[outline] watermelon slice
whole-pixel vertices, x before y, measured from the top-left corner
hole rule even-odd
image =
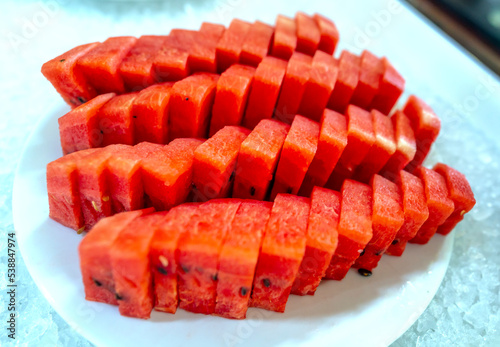
[[[193,171],[193,184],[195,188],[195,201],[204,201],[215,198],[221,198],[228,197],[231,192],[232,184],[234,180],[234,174],[237,159],[241,144],[251,131],[241,127],[231,126],[226,126],[197,148],[194,154]]]
[[[80,243],[79,248],[80,265],[84,287],[86,300],[106,303],[118,306],[118,302],[115,287],[115,282],[113,277],[110,250],[114,242],[122,231],[135,219],[141,216],[154,212],[154,208],[147,209],[117,214],[111,217],[100,220],[87,234]]]
[[[100,109],[115,96],[114,92],[98,96],[82,105],[77,107],[58,119],[60,137],[63,154],[67,154],[77,151],[91,148],[100,147],[102,143],[102,135],[99,129],[99,122],[97,116]]]
[[[372,110],[375,139],[375,142],[369,151],[362,163],[357,167],[355,175],[356,179],[362,182],[367,183],[373,175],[381,171],[382,169],[393,156],[397,150],[395,137],[394,128],[390,118],[376,110]]]
[[[421,167],[415,171],[417,176],[421,178],[424,184],[426,198],[429,211],[429,217],[417,233],[415,237],[410,240],[411,243],[426,244],[434,235],[440,225],[441,226],[447,220],[454,211],[454,202],[450,199],[446,181],[444,177],[435,171],[422,167]]]
[[[189,194],[191,188],[192,178],[192,171],[195,150],[203,141],[196,139],[178,139],[173,141],[161,151],[157,151],[142,160],[142,174],[144,190],[153,206],[160,211],[167,210],[184,202]]]
[[[294,52],[288,62],[286,71],[274,114],[275,118],[287,124],[291,124],[299,109],[308,80],[309,80],[312,63],[312,57],[299,52]]]
[[[378,175],[374,175],[371,180],[370,184],[373,190],[372,222],[373,236],[366,246],[364,250],[354,264],[353,267],[358,268],[361,274],[365,275],[369,275],[373,269],[377,266],[382,256],[395,238],[397,234],[404,222],[403,202],[401,192],[398,186],[394,183]]]
[[[437,231],[439,234],[446,235],[452,231],[459,222],[463,220],[465,214],[469,212],[474,206],[476,202],[475,198],[469,183],[464,175],[458,171],[442,163],[439,163],[434,166],[434,170],[445,178],[449,193],[449,197],[454,203],[455,209],[448,219],[439,227]]]
[[[162,45],[153,59],[153,68],[155,79],[158,81],[177,81],[187,77],[191,74],[188,61],[189,61],[189,49],[181,39],[182,38],[171,36],[166,36]]]
[[[314,55],[312,62],[309,78],[305,85],[305,87],[298,113],[316,121],[320,121],[322,114],[328,103],[331,93],[334,88],[338,73],[338,68],[335,59],[330,55],[322,51],[318,50]]]
[[[188,227],[180,237],[178,243],[178,263],[180,267],[178,271],[178,290],[180,303],[179,307],[185,310],[196,313],[211,314],[215,312],[219,265],[219,258],[226,234],[231,231],[231,224],[241,203],[239,199],[220,199],[207,202],[199,206],[198,210],[192,217]]]
[[[104,147],[113,144],[124,144],[135,145],[134,132],[132,121],[133,117],[133,108],[134,102],[138,94],[136,93],[129,93],[116,96],[110,99],[104,106],[100,108],[97,115],[99,124],[99,128],[102,135],[102,141],[99,147]]]
[[[341,53],[338,65],[338,71],[339,71],[336,83],[332,92],[328,103],[328,107],[339,112],[344,113],[348,105],[359,82],[360,68],[360,58],[352,53],[345,50]]]
[[[277,168],[274,183],[271,194],[271,201],[280,193],[297,194],[317,150],[320,129],[319,124],[302,116],[297,115],[294,120],[286,137]]]
[[[278,312],[284,312],[287,301],[295,279],[298,273],[305,252],[307,227],[311,201],[307,198],[284,194],[279,194],[275,199],[262,243],[254,278],[252,295],[250,302],[250,307],[257,307]]]
[[[243,116],[252,84],[255,72],[255,68],[243,65],[235,64],[222,73],[218,81],[212,113],[209,136],[212,136],[226,125],[240,125],[242,121]]]
[[[227,30],[225,30],[217,44],[216,49],[216,57],[218,72],[220,73],[224,71],[234,64],[239,62],[241,50],[246,37],[253,24],[237,19],[233,19],[230,24]]]
[[[264,57],[268,54],[274,31],[273,27],[260,21],[256,21],[250,28],[245,38],[240,55],[240,63],[257,67]]]
[[[373,193],[371,187],[362,183],[348,179],[344,181],[341,191],[341,205],[338,229],[338,245],[325,275],[326,278],[336,280],[342,280],[345,276],[352,265],[354,263],[373,236],[372,225],[372,207]]]
[[[217,41],[221,38],[226,29],[224,25],[220,24],[205,22],[203,22],[200,27],[199,33],[200,32],[206,34],[214,40]]]
[[[132,120],[135,143],[140,143],[144,141],[161,144],[168,144],[168,110],[170,93],[173,83],[167,82],[151,86],[141,91],[134,100],[132,113],[134,118]]]
[[[345,116],[329,109],[325,109],[322,118],[318,144],[316,153],[307,172],[301,187],[299,191],[299,195],[304,196],[310,196],[314,186],[322,187],[326,184],[334,169],[347,144],[347,122]]]
[[[404,89],[405,83],[404,79],[385,57],[381,59],[383,66],[383,71],[379,81],[379,87],[378,92],[370,105],[369,109],[375,109],[387,115],[396,103]]]
[[[313,17],[319,29],[320,33],[320,41],[318,47],[318,49],[327,53],[333,55],[336,47],[339,40],[339,33],[337,28],[333,22],[327,18],[321,15],[316,13]]]
[[[379,88],[380,80],[383,70],[383,64],[381,60],[369,51],[364,50],[361,55],[359,78],[357,86],[351,98],[350,103],[365,109],[369,109],[369,107],[377,93]]]
[[[395,256],[401,256],[405,250],[407,242],[415,236],[429,216],[429,212],[426,199],[423,182],[417,177],[403,170],[399,172],[397,178],[398,184],[401,190],[403,198],[404,222],[403,226],[401,227],[392,243],[387,250],[387,254]]]
[[[272,44],[271,55],[286,60],[290,59],[296,48],[297,44],[296,27],[295,20],[291,18],[287,17],[283,15],[278,15],[276,20],[274,36]]]
[[[214,101],[216,87],[219,76],[214,74],[206,73],[197,73],[175,83],[171,90],[169,116],[169,140],[180,138],[207,138],[212,106]]]
[[[247,128],[252,129],[263,119],[268,119],[272,117],[279,94],[282,82],[286,72],[287,62],[278,58],[267,56],[262,61],[257,68],[254,77],[254,79],[250,93],[246,110],[244,117],[243,124]]]
[[[217,41],[210,35],[196,31],[177,29],[173,29],[169,34],[183,44],[182,47],[189,51],[188,64],[190,72],[205,72],[216,73],[216,47]]]
[[[112,92],[117,93],[124,93],[125,91],[123,80],[118,70],[121,63],[130,50],[136,43],[137,38],[129,36],[122,37],[111,37],[82,56],[77,61],[77,66],[82,72],[89,84],[93,86],[98,94],[103,94]]]
[[[342,165],[339,162],[335,167],[327,182],[324,187],[330,189],[339,191],[341,188],[343,184],[346,179],[352,179],[354,174],[355,173],[351,170],[346,168]]]
[[[339,219],[340,207],[340,193],[319,187],[315,187],[311,195],[311,206],[308,223],[307,232],[306,250],[297,275],[293,284],[291,293],[299,295],[314,295],[315,292],[329,265],[338,243],[338,233],[337,228]]]
[[[151,242],[156,231],[160,225],[164,223],[167,212],[157,212],[136,218],[121,231],[110,249],[109,254],[111,261],[113,278],[115,283],[115,288],[116,298],[118,302],[120,315],[139,318],[145,319],[149,318],[153,307],[153,292],[151,268],[149,254]]]
[[[157,227],[152,242],[151,240],[150,254],[151,270],[153,275],[155,303],[154,306],[155,310],[171,313],[175,313],[178,305],[177,280],[178,265],[176,257],[176,252],[178,245],[178,239],[184,232],[188,226],[199,205],[194,203],[187,203],[175,207],[170,210],[161,224]]]
[[[85,229],[83,215],[81,209],[78,185],[77,163],[82,158],[99,150],[97,149],[89,149],[69,154],[49,163],[47,167],[46,177],[47,181],[47,187],[49,206],[49,217],[65,226],[81,232]]]
[[[56,90],[71,107],[78,106],[85,103],[97,95],[96,91],[87,81],[81,70],[77,66],[78,59],[99,45],[99,43],[91,43],[78,46],[43,64],[41,71],[44,76],[49,80]]]
[[[302,12],[297,12],[295,18],[297,30],[296,32],[297,38],[297,51],[313,56],[318,48],[321,39],[321,35],[320,30],[315,21],[312,17]]]
[[[228,318],[242,319],[245,318],[251,292],[255,269],[259,255],[261,243],[271,211],[272,203],[267,202],[247,201],[243,201],[239,207],[232,223],[231,228],[228,232],[219,257],[219,267],[217,289],[217,296],[215,310],[216,315]]]
[[[273,120],[262,120],[241,144],[240,151],[238,156],[233,193],[233,198],[264,200],[267,194],[269,186],[273,178],[284,142],[289,129],[289,125]]]

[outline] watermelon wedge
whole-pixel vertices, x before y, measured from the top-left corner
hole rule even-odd
[[[338,64],[339,73],[328,103],[328,108],[332,109],[339,112],[344,113],[347,106],[348,106],[359,81],[360,69],[360,58],[352,53],[345,50],[341,53]]]
[[[369,109],[375,109],[387,115],[391,110],[401,95],[404,89],[405,83],[404,79],[384,56],[381,60],[383,65],[382,72],[379,82],[379,87],[378,92],[370,105]]]
[[[336,26],[332,21],[325,17],[317,13],[313,17],[319,29],[320,33],[320,41],[318,45],[318,49],[327,53],[333,55],[336,47],[339,40],[339,34],[338,30]]]
[[[104,106],[100,108],[97,115],[99,124],[98,123],[99,129],[102,135],[102,141],[99,145],[99,147],[103,147],[114,144],[122,144],[135,145],[133,123],[133,108],[134,102],[138,94],[136,93],[130,93],[128,94],[119,95],[110,99]]]
[[[302,12],[297,12],[295,18],[296,25],[297,29],[296,33],[297,37],[297,51],[313,56],[318,48],[321,38],[321,34],[320,30],[315,21],[312,17]]]
[[[296,27],[295,20],[291,18],[287,17],[283,15],[278,15],[276,20],[275,29],[271,52],[272,56],[274,56],[286,60],[290,59],[296,48],[297,44]]]
[[[256,67],[257,67],[262,60],[269,52],[271,42],[274,32],[274,27],[260,21],[256,21],[250,28],[245,38],[240,55],[239,63]]]
[[[164,38],[163,44],[159,49],[153,59],[153,68],[155,79],[158,81],[177,81],[187,77],[191,74],[189,63],[189,48],[181,38],[172,36],[168,36]]]
[[[229,68],[230,66],[239,62],[243,43],[252,25],[251,23],[237,19],[233,19],[228,28],[224,31],[216,46],[216,51],[217,71],[220,73]]]
[[[359,78],[358,83],[351,98],[350,103],[365,109],[368,109],[374,98],[377,94],[379,89],[380,81],[383,70],[383,64],[381,60],[369,51],[365,50],[361,54]]]

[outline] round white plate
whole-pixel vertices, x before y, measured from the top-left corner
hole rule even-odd
[[[315,296],[300,297],[291,295],[284,315],[257,309],[250,309],[246,320],[238,321],[209,316],[193,314],[180,310],[174,315],[153,312],[151,320],[132,319],[120,316],[117,307],[85,301],[80,272],[77,248],[82,236],[49,219],[45,174],[46,164],[61,156],[57,123],[57,117],[68,110],[62,107],[51,111],[38,125],[29,140],[23,154],[14,183],[13,212],[19,247],[29,271],[41,291],[57,312],[80,333],[97,346],[177,346],[181,345],[226,346],[286,345],[345,346],[387,346],[408,329],[427,307],[439,287],[448,266],[454,238],[437,235],[425,246],[409,245],[402,258],[385,256],[370,278],[363,278],[352,269],[343,281],[323,281]]]

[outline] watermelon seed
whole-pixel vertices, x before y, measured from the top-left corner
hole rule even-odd
[[[61,59],[60,61],[61,63],[65,61],[67,59]]]
[[[101,130],[100,133],[103,134],[105,133]]]
[[[161,255],[159,256],[159,260],[164,267],[167,267],[169,263],[167,258],[165,256]]]
[[[84,103],[86,102],[86,98],[85,100],[84,98],[79,96],[78,99],[79,102],[83,104]]]
[[[245,287],[241,287],[240,290],[240,295],[244,297],[248,293],[248,289]]]
[[[186,96],[185,101],[188,101],[189,99],[189,97],[187,97]]]
[[[365,254],[365,250],[363,248],[363,250],[360,254],[360,256],[363,256]]]
[[[271,284],[270,280],[266,278],[267,279],[263,279],[262,281],[264,286],[268,288],[269,288]]]
[[[84,232],[85,230],[85,226],[81,227],[79,230],[78,228],[77,234],[80,234]]]
[[[364,269],[358,269],[358,273],[363,276],[366,277],[370,277],[372,274],[372,272],[368,270]]]
[[[184,273],[188,273],[189,272],[189,268],[187,266],[181,265],[181,267]]]
[[[218,281],[218,274],[217,273],[213,275],[212,274],[211,279],[214,281]]]
[[[115,296],[116,300],[123,300],[123,296],[122,298],[118,293],[115,293]]]
[[[251,187],[250,190],[250,195],[253,196],[254,196],[256,191],[254,187]]]
[[[396,240],[396,239],[392,241],[392,245],[396,245],[399,241],[400,240]]]
[[[168,273],[168,271],[162,267],[160,266],[157,267],[158,272],[164,275],[167,275]]]
[[[138,117],[134,115],[133,118],[137,118]]]
[[[102,283],[94,279],[93,280],[96,286],[98,286],[98,287],[102,286]]]

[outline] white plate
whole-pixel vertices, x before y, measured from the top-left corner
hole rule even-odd
[[[425,246],[410,245],[402,258],[384,256],[372,277],[364,278],[352,270],[342,282],[326,281],[321,284],[315,296],[301,297],[291,295],[284,315],[257,309],[249,309],[247,320],[239,321],[193,314],[180,310],[174,315],[153,312],[151,319],[146,321],[119,316],[117,307],[85,301],[78,260],[77,247],[82,236],[48,218],[48,205],[45,175],[45,168],[47,163],[61,156],[56,118],[68,110],[60,106],[42,119],[27,143],[14,183],[13,206],[14,221],[20,250],[30,273],[43,294],[59,314],[80,333],[97,346],[139,346],[181,345],[228,346],[284,345],[386,346],[390,344],[412,325],[428,305],[438,289],[448,266],[454,238],[437,235]]]

